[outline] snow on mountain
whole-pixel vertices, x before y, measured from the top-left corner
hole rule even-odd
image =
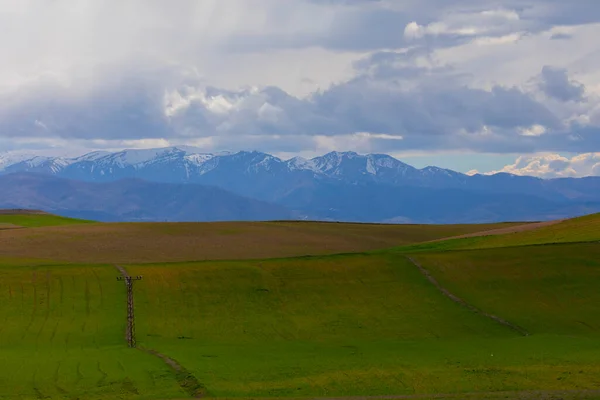
[[[7,167],[36,157],[36,155],[31,153],[11,152],[2,152],[0,155],[0,171],[3,171]]]
[[[444,178],[449,178],[453,179],[466,177],[466,175],[452,170],[437,167],[433,166],[429,166],[419,170],[421,174],[421,176],[425,177]]]
[[[28,155],[28,156],[13,158],[11,163],[8,163],[0,167],[0,171],[7,173],[14,172],[32,172],[56,174],[60,173],[64,168],[73,162],[73,160],[64,158],[56,157],[57,158],[42,156],[32,156]],[[14,160],[19,160],[18,162],[14,162]]]
[[[367,161],[366,166],[366,170],[369,174],[376,175],[377,173],[377,169],[375,163],[374,163],[372,158],[368,158]]]
[[[330,152],[323,156],[314,158],[311,160],[315,168],[320,172],[331,175],[335,175],[340,173],[339,168],[343,162],[344,158],[349,159],[356,158],[357,154],[353,152]]]
[[[113,153],[109,152],[96,152],[90,153],[78,158],[77,161],[82,161],[93,162],[98,166],[124,168],[128,167],[141,168],[147,165],[158,161],[163,163],[165,160],[180,159],[184,159],[191,163],[199,165],[212,158],[212,154],[203,153],[200,149],[189,146],[179,146],[177,147],[147,149],[129,149]]]
[[[191,163],[199,166],[210,160],[215,156],[211,154],[190,154],[183,157],[185,158],[183,159]]]
[[[36,156],[31,159],[23,161],[32,168],[37,168],[47,166],[45,167],[49,168],[54,172],[58,172],[63,168],[71,164],[73,161],[72,159],[60,158],[45,157],[41,156]]]
[[[0,171],[5,173],[23,171],[48,173],[74,179],[107,181],[131,177],[172,182],[206,182],[218,185],[221,179],[227,179],[231,182],[237,181],[236,176],[251,175],[262,176],[266,179],[283,179],[290,174],[300,171],[309,171],[316,176],[327,179],[343,180],[349,182],[380,182],[392,184],[422,178],[451,179],[455,172],[435,167],[430,167],[418,170],[388,155],[382,154],[361,155],[354,152],[331,152],[321,156],[308,159],[297,157],[284,161],[272,155],[256,151],[208,153],[199,148],[188,146],[175,146],[174,147],[147,149],[129,149],[115,152],[95,151],[76,158],[45,157],[28,154],[19,154],[5,153],[0,154]]]
[[[285,163],[290,171],[305,170],[316,172],[321,172],[318,167],[314,159],[309,160],[302,157],[294,157],[294,158],[287,160]]]
[[[78,157],[74,158],[74,162],[91,161],[95,161],[103,157],[110,155],[112,153],[105,151],[93,151],[95,152],[88,153]]]
[[[370,180],[385,176],[389,177],[398,175],[403,176],[410,172],[416,171],[414,168],[388,155],[382,154],[376,154],[360,155],[354,152],[331,152],[323,156],[303,161],[296,159],[291,165],[297,168],[306,168],[326,175],[332,177],[342,177],[357,180]]]
[[[276,157],[269,155],[265,155],[263,159],[254,165],[257,171],[263,169],[261,170],[269,171],[271,170],[273,165],[275,164],[279,164],[283,161],[282,160]]]

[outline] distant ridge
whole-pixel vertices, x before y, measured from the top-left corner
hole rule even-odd
[[[45,211],[30,209],[0,209],[0,215],[53,215]]]
[[[415,168],[387,154],[360,154],[353,152],[332,152],[309,160],[298,157],[287,160],[257,151],[242,151],[235,153],[207,153],[198,148],[178,146],[158,149],[93,152],[76,158],[23,156],[0,154],[0,177],[18,173],[33,173],[42,176],[103,184],[128,181],[130,196],[135,189],[133,179],[162,184],[189,185],[218,188],[238,196],[267,203],[288,211],[287,218],[351,222],[408,223],[468,223],[514,221],[543,221],[573,217],[600,211],[600,177],[548,179],[502,173],[491,175],[468,175],[437,167]],[[66,198],[60,200],[54,197],[44,199],[64,208],[72,216],[104,220],[110,218],[106,213],[87,215],[82,208]],[[38,207],[35,202],[0,204],[9,207]],[[247,211],[240,210],[236,218],[256,218]],[[223,208],[214,203],[215,209],[204,209],[207,216]],[[179,186],[179,196],[183,196],[183,186]],[[169,220],[173,214],[160,214]],[[51,187],[44,187],[45,192],[50,194]]]
[[[5,208],[4,214],[14,214],[23,209],[23,214],[47,214],[47,212],[73,218],[106,222],[133,221],[153,221],[168,222],[191,221],[257,220],[291,219],[291,213],[283,207],[252,199],[246,198],[215,187],[208,186],[150,182],[137,179],[129,179],[113,182],[97,183],[72,180],[29,173],[16,173],[0,176],[0,208]],[[45,211],[31,211],[40,209]]]

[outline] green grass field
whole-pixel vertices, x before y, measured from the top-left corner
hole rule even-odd
[[[370,396],[418,396],[412,398],[527,399],[600,399],[600,246],[595,228],[600,218],[591,216],[537,229],[494,236],[460,239],[368,252],[357,243],[353,254],[281,258],[272,242],[262,246],[267,258],[248,259],[253,251],[223,254],[222,260],[152,262],[139,254],[129,257],[132,261],[124,265],[132,275],[144,275],[135,285],[137,344],[174,359],[205,388],[205,396],[220,398],[296,398]],[[28,231],[38,242],[55,244],[54,252],[32,248],[29,255],[0,251],[0,399],[190,399],[179,375],[160,358],[125,346],[125,288],[114,265],[95,262],[68,263],[52,255],[76,251],[52,237],[60,228],[52,227],[3,230],[0,245]],[[224,237],[248,228],[246,239],[260,232],[269,239],[289,230],[298,238],[320,235],[332,251],[335,245],[351,246],[350,239],[367,233],[373,242],[393,232],[399,245],[414,242],[495,229],[491,226],[449,228],[414,226],[379,229],[361,225],[272,223],[275,234],[266,225],[234,225],[225,234],[223,225],[207,225],[205,235],[215,241],[215,229]],[[414,257],[440,284],[467,303],[524,328],[530,335],[524,336],[447,298],[405,256]],[[125,240],[120,247],[124,253],[132,231],[164,229],[175,235],[202,235],[201,225],[127,225],[121,236],[114,234],[113,241]],[[150,254],[164,243],[146,235]],[[85,232],[107,229],[104,224],[91,224]],[[80,250],[88,237],[83,235],[74,247]],[[302,241],[294,250],[314,247]]]
[[[182,392],[166,366],[159,360],[124,346],[123,313],[125,297],[122,285],[115,280],[116,274],[113,267],[83,265],[77,266],[27,267],[2,265],[0,269],[0,364],[0,399],[82,398],[87,399],[140,398],[157,399],[182,396]]]
[[[562,243],[593,242],[600,241],[600,213],[563,221],[552,225],[533,230],[521,231],[502,235],[478,236],[406,245],[397,249],[403,252],[434,252],[454,250],[462,250],[539,245]]]
[[[366,255],[268,261],[258,263],[236,262],[181,264],[129,267],[134,274],[143,274],[145,280],[138,287],[139,340],[145,345],[172,356],[184,364],[206,385],[211,395],[221,397],[397,395],[547,389],[596,388],[591,382],[600,374],[600,347],[595,333],[564,329],[546,329],[539,335],[523,337],[489,319],[483,318],[446,299],[403,257],[391,255]],[[582,318],[594,324],[600,313],[591,303]],[[599,276],[587,277],[590,289],[600,284]],[[552,315],[547,315],[547,322],[552,323]]]
[[[35,227],[58,226],[73,225],[86,224],[92,222],[90,221],[68,218],[50,214],[0,214],[0,229],[2,229],[2,225],[14,227],[29,227],[27,228]]]
[[[420,254],[415,257],[450,291],[460,295],[467,303],[475,304],[493,314],[499,315],[521,326],[526,326],[531,334],[555,334],[600,337],[600,278],[600,243],[580,243],[548,246],[532,246],[427,254]]]

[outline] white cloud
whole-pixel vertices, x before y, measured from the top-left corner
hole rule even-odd
[[[519,128],[519,131],[521,135],[526,136],[531,136],[535,137],[540,136],[545,133],[546,133],[546,128],[541,125],[537,124],[535,125],[530,126],[532,127],[524,128]]]
[[[506,166],[500,170],[487,173],[492,174],[501,172],[519,175],[527,175],[545,178],[577,177],[592,176],[600,176],[600,153],[587,153],[569,157],[565,157],[558,154],[544,154],[519,157],[514,163]]]
[[[493,9],[477,12],[457,10],[445,16],[443,20],[429,23],[425,25],[421,25],[417,22],[413,21],[406,25],[404,32],[405,38],[413,40],[429,36],[483,37],[479,41],[479,43],[489,43],[510,41],[514,34],[512,32],[518,24],[520,17],[516,11],[505,9]]]
[[[426,31],[425,27],[421,26],[417,23],[413,21],[406,25],[406,26],[404,30],[404,36],[408,38],[409,39],[417,39],[422,37],[425,35]]]

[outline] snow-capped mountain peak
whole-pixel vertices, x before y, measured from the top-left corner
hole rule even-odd
[[[36,157],[36,154],[17,152],[2,152],[0,155],[0,171],[3,171],[7,167]]]
[[[272,155],[257,151],[241,151],[234,153],[208,153],[199,148],[188,146],[173,146],[173,147],[149,149],[129,149],[115,152],[95,151],[76,158],[47,157],[22,154],[0,154],[0,173],[6,173],[24,171],[50,174],[75,179],[97,181],[108,181],[132,177],[157,181],[201,183],[221,186],[224,179],[232,185],[234,181],[245,186],[244,177],[255,176],[265,181],[282,182],[291,179],[307,179],[295,174],[304,171],[310,172],[313,177],[354,183],[420,184],[420,179],[435,182],[450,180],[461,174],[435,167],[430,167],[419,170],[385,154],[372,154],[362,155],[355,152],[332,152],[310,159],[296,157],[285,161]]]
[[[314,159],[309,160],[305,158],[301,157],[295,157],[285,162],[287,166],[290,171],[297,171],[306,170],[319,173],[320,171],[315,162]]]

